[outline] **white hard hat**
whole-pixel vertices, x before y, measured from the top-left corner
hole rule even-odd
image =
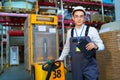
[[[79,11],[80,10],[84,12],[86,15],[85,8],[81,6],[77,6],[76,8],[75,6],[72,12],[72,16],[73,15],[75,11]]]

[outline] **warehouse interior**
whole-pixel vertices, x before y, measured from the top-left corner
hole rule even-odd
[[[0,80],[40,80],[33,77],[37,76],[32,72],[33,66],[30,65],[38,64],[37,62],[47,61],[49,59],[57,59],[60,55],[64,45],[66,38],[66,33],[69,29],[74,27],[74,23],[72,19],[72,15],[71,13],[74,7],[80,5],[86,8],[86,20],[85,24],[94,27],[98,30],[99,34],[105,45],[105,50],[97,53],[96,58],[98,60],[99,72],[99,80],[119,80],[120,78],[119,74],[120,72],[120,64],[119,66],[120,60],[120,27],[120,8],[119,6],[120,0],[0,0]],[[70,55],[68,55],[64,61],[64,64],[67,69],[67,71],[65,75],[65,79],[66,80],[71,80],[71,74]],[[43,31],[50,31],[51,34],[48,34]],[[44,53],[42,54],[38,54],[42,52]],[[46,54],[48,58],[47,60],[46,58]],[[46,46],[41,46],[41,45],[45,45]],[[37,32],[41,32],[40,34]],[[60,80],[64,80],[64,79],[60,79]],[[35,57],[32,59],[30,58]],[[36,68],[36,66],[33,67]]]

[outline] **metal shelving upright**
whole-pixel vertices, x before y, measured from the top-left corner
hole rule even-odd
[[[3,68],[3,27],[1,27],[0,32],[1,30],[1,48],[0,61],[0,73],[3,72],[4,68],[3,70],[4,66]],[[1,26],[3,25],[0,25]]]

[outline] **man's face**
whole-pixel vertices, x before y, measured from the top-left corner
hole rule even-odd
[[[85,15],[83,11],[75,11],[73,16],[72,17],[73,20],[76,26],[81,26],[85,21]]]

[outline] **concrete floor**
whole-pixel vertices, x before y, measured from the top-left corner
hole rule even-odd
[[[0,80],[30,80],[30,76],[29,72],[24,69],[24,65],[22,64],[21,64],[17,66],[11,66],[5,70],[4,71],[0,76]]]
[[[4,73],[0,74],[0,80],[31,80],[30,77],[30,76],[29,72],[25,70],[24,65],[25,64],[21,64],[17,66],[11,66],[5,70],[4,69]],[[71,73],[70,72],[66,74],[66,80],[72,80],[71,77]]]

